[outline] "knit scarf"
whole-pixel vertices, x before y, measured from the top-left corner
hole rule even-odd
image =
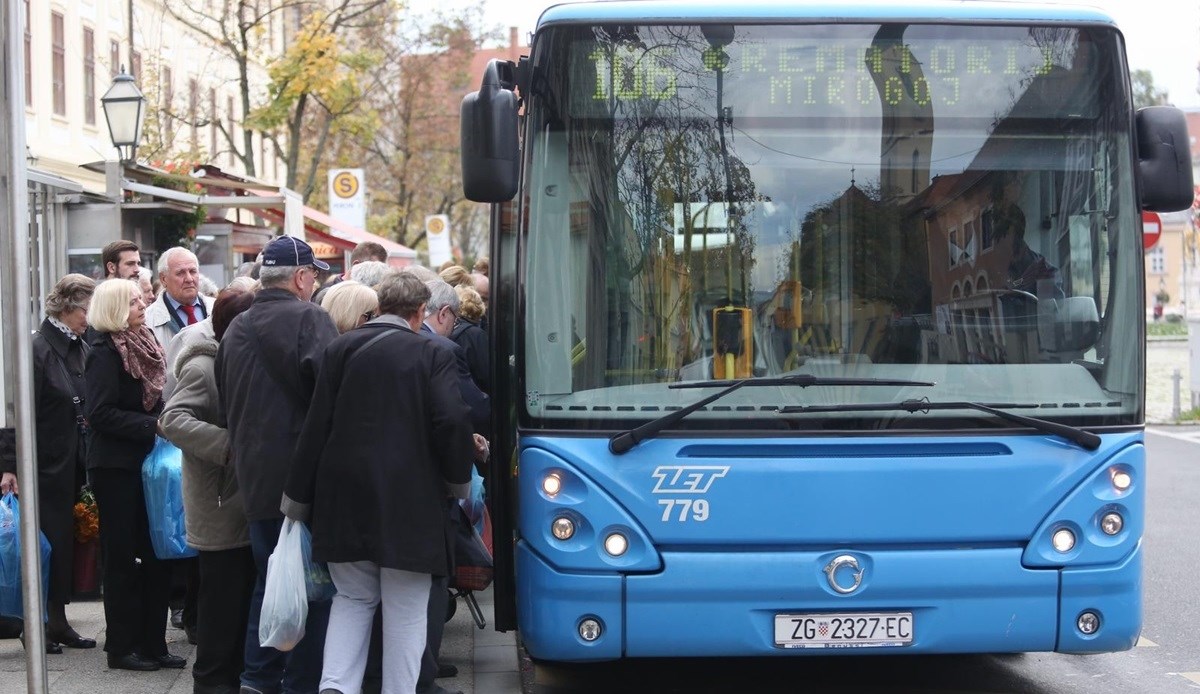
[[[154,334],[149,328],[142,326],[136,329],[127,329],[112,333],[111,337],[121,357],[124,368],[133,377],[141,381],[143,390],[143,407],[148,412],[152,412],[159,401],[165,384],[166,370],[165,355]]]

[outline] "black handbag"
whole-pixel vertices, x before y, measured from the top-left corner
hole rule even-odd
[[[450,512],[454,541],[454,563],[449,582],[450,588],[467,592],[486,590],[490,586],[494,574],[492,557],[480,536],[458,503],[452,503]]]
[[[78,443],[76,459],[81,470],[85,468],[90,437],[90,428],[82,408],[82,398],[73,387],[74,381],[66,367],[63,359],[51,350],[54,359],[58,365],[71,392],[73,405],[75,410],[75,418],[78,434]]]

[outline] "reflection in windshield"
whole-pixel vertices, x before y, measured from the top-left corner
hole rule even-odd
[[[937,397],[1044,403],[1039,416],[1083,417],[1092,424],[1140,421],[1139,292],[1127,105],[1112,32],[1051,28],[896,25],[553,28],[538,38],[528,134],[525,376],[527,412],[537,417],[582,419],[643,416],[679,405],[667,383],[803,373],[936,381]],[[769,398],[759,391],[733,396],[730,411],[752,412],[855,394],[781,393]]]

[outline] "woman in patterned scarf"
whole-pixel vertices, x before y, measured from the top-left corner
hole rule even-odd
[[[103,577],[107,659],[109,668],[141,671],[185,667],[186,660],[167,652],[165,636],[170,583],[169,565],[156,558],[151,544],[141,474],[142,463],[155,443],[158,416],[163,408],[161,395],[167,368],[162,348],[145,322],[145,305],[137,282],[113,278],[97,285],[88,316],[96,333],[85,366],[86,396],[85,413],[92,432],[86,465],[99,509],[102,551],[105,558]]]

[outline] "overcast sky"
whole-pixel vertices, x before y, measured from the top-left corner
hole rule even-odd
[[[1200,107],[1200,96],[1197,92],[1197,64],[1200,60],[1200,0],[1057,0],[1063,3],[1092,5],[1104,9],[1116,20],[1126,37],[1130,69],[1146,69],[1152,72],[1156,86],[1169,92],[1172,103],[1181,107]],[[504,26],[517,26],[523,39],[532,30],[543,9],[558,2],[554,0],[484,0],[487,21]],[[409,0],[408,5],[418,10],[433,6],[448,7],[472,5],[466,0]]]

